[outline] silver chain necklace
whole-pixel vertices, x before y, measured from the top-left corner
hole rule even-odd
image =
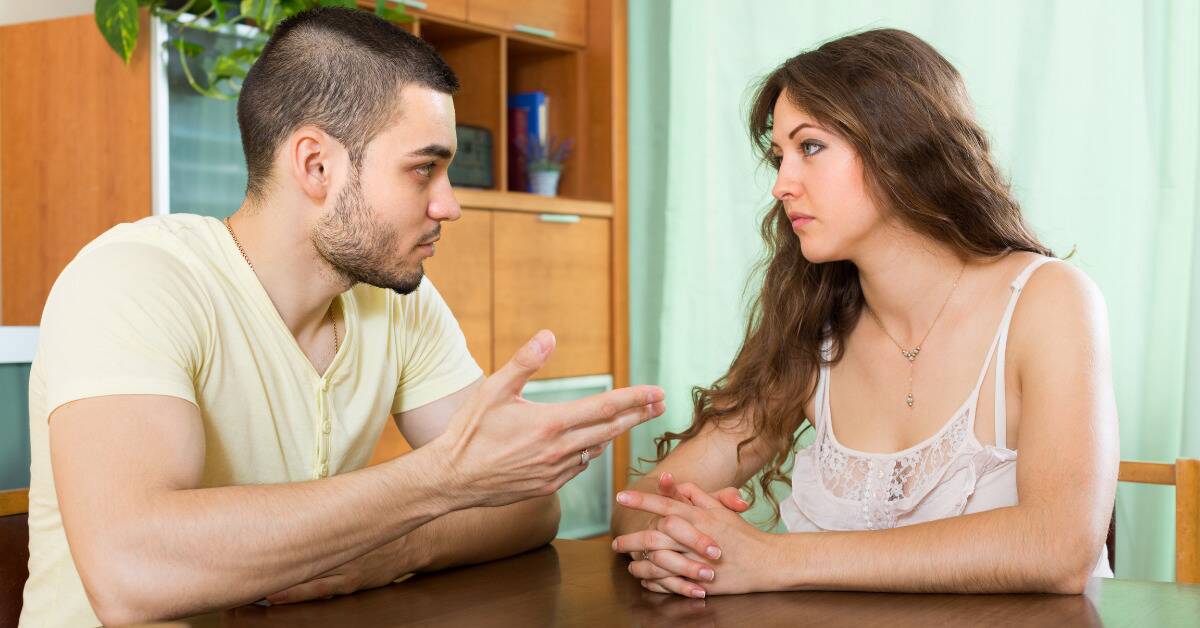
[[[915,360],[920,355],[922,346],[942,315],[950,299],[954,293],[965,269],[966,264],[964,263],[953,283],[950,290],[932,322],[922,338],[913,348],[907,349],[891,334],[872,308],[864,301],[865,308],[875,322],[879,327],[897,347],[901,355],[907,360],[909,367],[907,394],[904,399],[905,403],[910,410],[914,407],[915,400],[913,393],[913,373]]]

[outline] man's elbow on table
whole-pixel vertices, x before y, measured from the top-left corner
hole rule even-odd
[[[89,577],[81,566],[80,573],[88,599],[94,612],[102,625],[109,626],[132,624],[166,619],[169,612],[164,605],[154,603],[154,594],[143,590],[131,578],[119,576],[127,569],[113,569],[103,570]]]
[[[103,625],[119,625],[162,620],[188,611],[181,604],[181,595],[168,590],[170,579],[159,575],[164,571],[158,566],[148,563],[146,555],[122,535],[110,532],[89,540],[90,549],[83,550],[72,548],[77,569],[93,611]]]
[[[162,618],[153,615],[141,609],[136,609],[130,606],[117,604],[113,605],[99,603],[98,598],[93,596],[89,593],[88,598],[92,605],[93,611],[103,626],[116,626],[136,624],[154,621]]]
[[[556,538],[561,518],[561,507],[557,494],[553,494],[534,500],[539,503],[536,516],[538,524],[537,529],[539,533],[534,548],[550,543]]]

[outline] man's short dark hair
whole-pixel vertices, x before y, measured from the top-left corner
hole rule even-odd
[[[400,87],[413,83],[450,95],[460,86],[454,72],[428,43],[367,11],[339,8],[318,8],[297,14],[280,23],[244,80],[237,105],[237,115],[248,172],[247,196],[260,199],[269,181],[275,151],[288,135],[301,126],[310,123],[333,136],[346,147],[354,167],[359,168],[367,144],[395,118]]]

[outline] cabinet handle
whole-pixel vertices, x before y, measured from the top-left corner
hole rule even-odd
[[[538,216],[539,222],[567,224],[575,224],[580,222],[582,218],[578,215],[568,214],[553,214],[543,213]]]
[[[522,24],[514,24],[514,31],[522,33],[551,39],[555,38],[555,31]]]
[[[427,3],[420,0],[399,0],[401,4],[419,10],[427,10]]]

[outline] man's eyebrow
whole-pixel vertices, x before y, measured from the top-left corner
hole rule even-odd
[[[439,144],[431,144],[412,151],[408,155],[412,157],[433,157],[443,159],[450,159],[453,155],[453,151],[447,146]]]

